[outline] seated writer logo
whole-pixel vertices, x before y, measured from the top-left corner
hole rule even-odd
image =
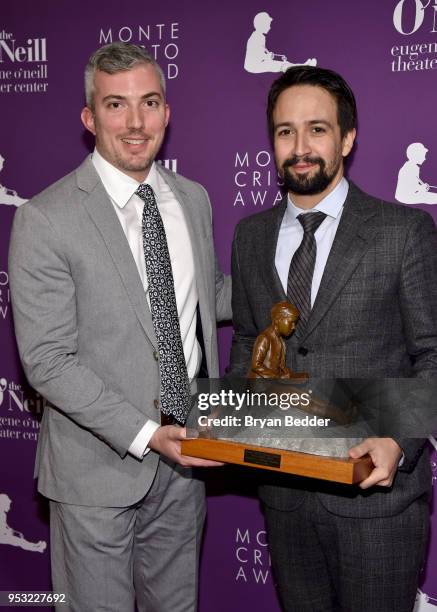
[[[422,165],[426,161],[426,157],[428,150],[422,143],[416,142],[410,144],[406,150],[406,155],[407,159],[399,171],[395,196],[396,200],[405,204],[425,204],[432,205],[437,204],[437,186],[429,184],[421,179],[420,174]]]
[[[12,502],[11,498],[6,493],[0,493],[0,544],[5,544],[22,548],[23,550],[43,553],[47,546],[46,542],[42,540],[35,543],[28,541],[22,533],[9,526],[7,522],[7,514],[11,508]]]
[[[254,17],[253,24],[254,30],[247,41],[244,68],[247,72],[255,74],[284,72],[292,66],[299,65],[309,65],[314,66],[318,64],[316,58],[310,58],[303,62],[292,62],[288,60],[286,55],[268,50],[266,46],[266,36],[270,30],[273,19],[267,12],[260,12]]]
[[[15,190],[6,187],[0,183],[0,204],[7,205],[12,205],[17,207],[27,201],[26,199],[20,197]],[[5,159],[0,153],[0,174],[3,169],[5,163]]]

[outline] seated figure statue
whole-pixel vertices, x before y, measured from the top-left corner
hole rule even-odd
[[[271,310],[272,323],[262,332],[258,335],[253,348],[251,367],[247,376],[249,378],[268,378],[290,380],[307,379],[309,375],[302,373],[295,373],[286,366],[286,350],[283,338],[288,336],[294,331],[299,316],[299,312],[295,306],[287,301],[283,301],[275,304]]]

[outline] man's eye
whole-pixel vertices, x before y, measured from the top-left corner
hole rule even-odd
[[[291,130],[287,128],[285,128],[278,131],[278,136],[287,136],[291,134]]]
[[[119,102],[110,102],[108,106],[112,109],[119,109],[121,107],[121,103]]]
[[[153,100],[151,99],[146,101],[146,105],[149,107],[156,108],[159,106],[159,101],[157,100]]]
[[[323,133],[325,133],[325,128],[318,126],[314,126],[313,128],[313,132],[318,134]]]

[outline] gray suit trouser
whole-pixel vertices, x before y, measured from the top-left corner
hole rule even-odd
[[[275,579],[278,584],[283,612],[411,612],[414,606],[419,573],[425,558],[429,523],[429,503],[424,499],[417,499],[400,514],[387,517],[356,518],[337,515],[330,512],[325,508],[316,494],[310,492],[296,509],[289,511],[278,510],[267,506],[264,507]]]
[[[193,612],[196,608],[198,585],[198,569],[202,532],[205,516],[205,502],[204,483],[192,477],[192,471],[161,460],[153,484],[145,497],[133,506],[120,508],[78,506],[51,501],[50,506],[52,577],[54,592],[65,593],[69,605],[56,608],[61,612],[134,612],[135,602],[139,612]]]

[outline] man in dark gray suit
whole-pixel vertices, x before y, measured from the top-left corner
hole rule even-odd
[[[10,249],[10,277],[17,339],[24,368],[30,383],[47,399],[36,456],[40,492],[50,499],[52,573],[54,590],[66,594],[67,609],[76,612],[125,612],[138,610],[193,611],[196,607],[198,562],[205,507],[203,483],[193,476],[190,468],[215,463],[182,456],[179,442],[185,437],[184,418],[189,405],[189,382],[197,376],[203,359],[196,330],[202,324],[205,362],[210,375],[218,377],[216,319],[230,318],[230,285],[216,266],[211,227],[211,207],[204,188],[154,163],[169,119],[163,72],[142,47],[115,42],[100,49],[90,59],[85,72],[86,103],[81,120],[96,139],[96,148],[81,166],[24,205],[15,217]]]
[[[321,68],[294,67],[274,82],[269,94],[267,114],[277,165],[288,194],[278,206],[242,220],[236,229],[233,247],[233,307],[235,332],[232,347],[231,374],[244,376],[248,369],[255,337],[268,325],[272,305],[288,298],[302,313],[295,332],[287,342],[287,365],[296,371],[310,372],[315,377],[410,377],[435,378],[437,367],[437,258],[435,226],[431,217],[422,211],[391,204],[368,196],[344,177],[344,159],[352,150],[356,132],[356,106],[352,90],[338,74]],[[368,438],[349,452],[354,459],[370,452],[375,467],[370,476],[355,488],[288,477],[264,484],[260,491],[265,511],[274,570],[283,607],[290,612],[318,611],[377,612],[412,610],[419,573],[425,554],[429,517],[428,499],[431,485],[430,465],[423,439]]]

